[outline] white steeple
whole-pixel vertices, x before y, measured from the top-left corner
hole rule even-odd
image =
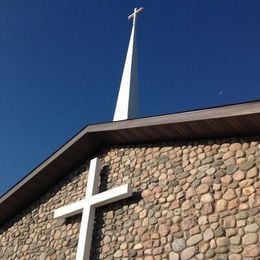
[[[125,120],[137,117],[139,114],[139,95],[138,91],[137,62],[137,55],[135,38],[136,30],[136,26],[137,14],[143,11],[143,8],[138,8],[140,9],[135,8],[133,13],[128,16],[128,20],[133,19],[132,31],[131,34],[128,49],[121,81],[118,97],[114,114],[113,121]]]
[[[76,260],[90,260],[91,258],[90,254],[95,214],[95,208],[132,196],[132,190],[131,185],[127,184],[102,192],[98,193],[101,167],[100,161],[97,157],[91,160],[90,165],[87,185],[86,190],[86,196],[84,199],[63,207],[54,210],[54,218],[66,218],[82,212],[82,218],[80,228]],[[141,12],[144,8],[135,8],[133,14],[128,17],[128,19],[133,18],[133,25],[126,59],[123,73],[114,117],[113,121],[123,120],[137,116],[138,95],[137,94],[137,73],[136,62],[135,39],[135,33],[136,15]]]

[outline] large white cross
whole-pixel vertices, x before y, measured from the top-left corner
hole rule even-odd
[[[95,214],[95,208],[101,206],[132,196],[132,190],[131,185],[127,184],[99,193],[98,193],[100,178],[100,162],[98,158],[93,158],[90,163],[85,199],[54,210],[54,218],[66,218],[78,214],[82,212],[82,217],[78,242],[77,253],[76,260],[89,260],[90,256],[91,245]],[[135,44],[135,27],[137,14],[141,12],[144,8],[135,8],[133,13],[127,19],[133,19],[133,25],[128,48],[124,69],[122,77],[115,111],[113,121],[124,120],[137,116],[138,110],[137,78],[137,70]]]
[[[91,160],[89,169],[88,180],[85,199],[60,208],[54,210],[54,218],[66,218],[78,214],[82,212],[82,217],[79,236],[78,243],[76,260],[88,260],[90,256],[91,243],[92,239],[92,235],[94,223],[95,213],[95,208],[132,196],[132,190],[129,184],[127,184],[99,193],[98,194],[100,171],[100,162],[98,158],[95,158]]]

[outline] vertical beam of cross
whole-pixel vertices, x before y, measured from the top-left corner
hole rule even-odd
[[[95,214],[95,209],[92,205],[88,204],[87,203],[83,209],[80,230],[78,242],[77,255],[76,260],[90,259],[89,258],[91,249],[91,245],[94,222]],[[99,180],[101,166],[100,168],[100,162],[98,158],[91,159],[89,171],[88,180],[86,191],[86,198],[90,197],[94,195],[98,192]]]
[[[102,206],[132,196],[132,190],[130,185],[126,184],[121,186],[104,192],[98,193],[100,178],[100,160],[97,158],[93,158],[90,163],[85,199],[54,210],[54,218],[66,218],[78,214],[82,212],[82,217],[78,242],[77,253],[76,260],[89,260],[90,256],[92,237],[96,207]],[[127,19],[133,19],[133,25],[128,48],[124,69],[121,81],[119,93],[115,111],[113,121],[124,120],[137,116],[138,111],[137,66],[136,60],[137,58],[135,44],[135,30],[137,14],[144,10],[142,8],[135,8],[133,13]]]

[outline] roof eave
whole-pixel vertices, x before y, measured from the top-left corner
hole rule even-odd
[[[260,101],[227,106],[172,114],[129,120],[112,122],[90,125],[84,128],[77,134],[37,167],[3,195],[0,198],[0,224],[2,224],[19,211],[34,201],[48,189],[55,184],[65,176],[79,164],[99,152],[101,148],[111,145],[115,145],[135,143],[142,143],[166,141],[171,140],[171,141],[183,139],[205,138],[259,134],[260,132]],[[37,185],[41,181],[41,185]]]

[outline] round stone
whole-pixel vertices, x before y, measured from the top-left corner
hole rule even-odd
[[[181,254],[181,259],[183,260],[187,260],[194,256],[196,251],[196,250],[195,246],[190,247],[186,248],[185,248]]]
[[[260,248],[258,244],[251,244],[253,245],[249,245],[245,247],[243,253],[242,253],[244,257],[259,257],[260,255]]]
[[[248,161],[244,162],[240,167],[240,170],[244,171],[248,171],[249,170],[255,166],[255,163],[252,161]]]
[[[243,251],[243,247],[240,245],[231,245],[230,248],[230,252],[234,253],[238,254],[236,253],[241,253]]]
[[[159,227],[159,231],[158,229],[159,234],[163,237],[168,235],[170,231],[170,227],[166,224],[161,225]]]
[[[230,243],[229,239],[226,237],[219,237],[219,239],[218,237],[216,241],[217,245],[217,246],[222,247],[228,246]]]
[[[214,199],[210,193],[205,193],[207,194],[203,194],[201,198],[201,202],[204,203],[209,203],[214,201]]]
[[[214,231],[216,237],[220,237],[225,235],[225,230],[220,226],[215,230]]]
[[[194,188],[192,187],[191,187],[186,191],[185,195],[187,200],[188,199],[189,199],[193,197],[194,195],[195,197],[196,192]]]
[[[229,150],[235,152],[241,149],[242,145],[239,143],[233,143],[229,146]]]
[[[228,209],[231,210],[238,207],[239,205],[239,199],[237,198],[234,199],[228,202]]]
[[[202,194],[208,192],[209,188],[208,184],[207,184],[204,183],[200,185],[196,190],[196,191],[198,194]]]
[[[127,249],[128,243],[124,242],[120,245],[120,249],[124,250]]]
[[[193,227],[196,223],[196,218],[192,216],[187,216],[189,217],[184,218],[181,224],[181,227],[183,231],[188,230]]]
[[[237,235],[238,236],[232,236],[230,239],[231,244],[234,245],[239,245],[241,242],[241,237]]]
[[[142,198],[144,198],[145,201],[152,201],[150,202],[154,201],[154,197],[152,191],[148,189],[144,190],[141,194]]]
[[[221,254],[223,254],[228,253],[229,249],[228,247],[218,247],[215,249],[216,253]],[[224,257],[226,257],[225,254]],[[226,259],[228,258],[223,258]]]
[[[208,223],[208,219],[207,216],[200,216],[198,220],[199,225],[204,225]]]
[[[253,178],[257,176],[258,174],[258,169],[259,168],[255,167],[251,169],[247,172],[247,178]]]
[[[143,245],[140,243],[139,243],[135,245],[134,248],[135,250],[139,250],[143,248]]]
[[[174,239],[173,244],[172,242],[172,247],[173,251],[178,252],[182,251],[186,246],[185,240],[182,238],[177,238],[179,239]]]
[[[231,183],[232,179],[233,178],[229,175],[224,175],[226,176],[221,177],[221,182],[224,184],[222,185],[227,185]]]
[[[180,258],[179,259],[179,254],[178,254],[174,252],[170,252],[169,255],[169,260],[179,260]],[[153,256],[152,259],[154,259]]]
[[[234,228],[236,225],[236,221],[234,216],[228,216],[224,218],[223,224],[224,228]]]
[[[230,255],[228,259],[231,260],[242,260],[242,258],[241,254],[233,254],[231,255]]]
[[[236,153],[236,158],[240,158],[245,156],[245,152],[241,150],[238,150]],[[243,159],[244,159],[244,158],[243,157]]]
[[[212,177],[208,176],[207,176],[203,178],[202,177],[201,182],[206,184],[211,185],[211,184],[213,181]]]
[[[236,196],[236,195],[233,189],[229,189],[224,193],[223,198],[223,199],[227,200],[231,200],[235,198]]]
[[[183,202],[182,206],[182,210],[184,211],[189,210],[192,206],[192,202],[189,200],[187,200]]]
[[[248,245],[256,243],[258,239],[258,237],[256,233],[248,233],[244,235],[242,239],[242,244],[244,245]]]
[[[193,236],[188,239],[186,243],[188,247],[189,246],[190,246],[198,244],[202,239],[202,234],[197,234]]]
[[[248,218],[248,213],[246,212],[241,212],[237,214],[236,217],[238,220],[243,220],[247,218]]]
[[[175,195],[174,194],[170,194],[167,198],[167,202],[171,202],[175,200]]]
[[[246,233],[250,233],[257,232],[258,228],[259,228],[258,225],[259,224],[254,223],[252,224],[250,224],[245,227],[245,231]]]
[[[246,176],[244,172],[240,170],[239,170],[235,172],[233,177],[235,181],[240,181],[246,178],[244,177]]]
[[[123,254],[122,250],[118,250],[114,253],[114,257],[118,257],[118,258],[123,256]]]
[[[209,249],[206,253],[206,255],[205,255],[207,259],[210,258],[214,257],[215,255],[215,251],[211,249]]]
[[[227,206],[227,201],[222,199],[220,200],[218,200],[216,204],[216,210],[217,212],[221,212],[225,210],[226,210]]]
[[[253,193],[255,192],[255,188],[252,186],[247,187],[243,188],[243,195],[248,196],[249,196]]]
[[[204,254],[208,249],[209,248],[209,244],[205,243],[203,244],[202,244],[200,248],[200,252]]]
[[[212,229],[209,228],[205,230],[203,234],[203,238],[205,241],[209,241],[210,240],[214,237],[214,233],[213,233]]]
[[[209,175],[213,175],[216,171],[216,169],[214,168],[210,168],[206,170],[206,173]]]
[[[229,151],[223,155],[223,160],[226,160],[234,156],[234,152],[233,151]]]
[[[253,185],[254,181],[253,179],[246,179],[242,181],[239,183],[239,184],[241,188],[247,187]]]
[[[237,167],[238,169],[237,165],[233,164],[232,164],[228,165],[226,169],[226,173],[229,175],[232,175],[235,171],[236,173]],[[233,160],[233,159],[234,158],[230,159]],[[231,162],[233,163],[233,161]]]

